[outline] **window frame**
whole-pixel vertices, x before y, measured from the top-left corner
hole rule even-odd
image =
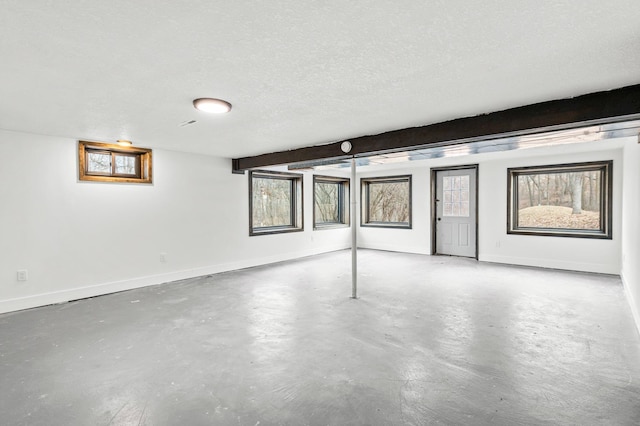
[[[362,178],[360,180],[360,194],[361,208],[360,227],[391,228],[396,229],[412,229],[412,175],[401,175],[397,176],[393,176]],[[398,183],[401,182],[407,182],[409,187],[408,202],[408,222],[383,222],[370,220],[370,209],[369,202],[370,184]]]
[[[83,141],[78,141],[78,177],[80,181],[106,182],[119,183],[140,183],[149,184],[153,183],[152,172],[152,150],[150,149],[97,142]],[[88,155],[93,153],[107,155],[111,155],[111,165],[112,169],[110,173],[104,172],[88,171],[89,164]],[[119,173],[115,172],[116,165],[115,158],[117,156],[135,157],[136,171],[135,175]]]
[[[350,198],[350,178],[325,176],[319,175],[313,175],[313,192],[312,196],[313,200],[313,230],[317,230],[341,228],[350,226],[350,208],[349,204]],[[318,223],[316,215],[316,183],[334,184],[338,184],[338,222],[326,222]]]
[[[507,168],[507,234],[580,238],[603,239],[612,239],[612,229],[613,221],[612,217],[613,175],[613,160],[596,161],[550,165]],[[522,175],[581,172],[596,171],[601,172],[600,195],[600,230],[590,230],[563,228],[544,228],[518,227],[518,209],[512,207],[519,206],[518,177]]]
[[[294,232],[299,232],[304,230],[304,206],[303,175],[301,174],[275,171],[263,170],[251,170],[248,175],[249,187],[249,236],[267,235]],[[291,182],[290,206],[291,212],[290,211],[292,225],[284,225],[261,227],[254,227],[253,222],[253,176],[261,178],[283,180],[287,180]]]

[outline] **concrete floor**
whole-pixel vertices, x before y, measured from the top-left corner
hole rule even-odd
[[[640,425],[640,341],[618,277],[479,263],[469,259],[412,255],[364,250],[360,252],[360,300],[350,299],[350,253],[343,251],[290,262],[173,283],[0,316],[0,423],[4,425],[404,425]]]

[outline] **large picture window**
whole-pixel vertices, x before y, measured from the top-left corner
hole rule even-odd
[[[612,215],[612,161],[594,162],[518,168],[508,168],[508,233],[555,236],[611,239]]]
[[[349,179],[323,176],[314,176],[314,191],[313,195],[314,201],[314,229],[322,229],[345,226],[349,225]]]
[[[258,171],[253,171],[249,173],[250,215],[250,235],[258,235],[299,231],[303,230],[302,175],[282,172]]]
[[[362,215],[361,226],[368,226],[402,228],[411,229],[411,175],[406,176],[400,176],[373,178],[365,178],[361,179],[361,195]]]

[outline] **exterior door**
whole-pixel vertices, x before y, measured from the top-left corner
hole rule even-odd
[[[476,189],[477,181],[477,165],[470,168],[465,168],[441,170],[435,170],[435,211],[434,232],[436,249],[434,254],[438,254],[477,258],[476,232],[477,224],[477,193]]]

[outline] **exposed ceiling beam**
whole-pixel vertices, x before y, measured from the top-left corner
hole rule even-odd
[[[391,131],[379,134],[348,139],[352,145],[352,150],[347,154],[343,153],[340,148],[342,141],[327,144],[240,158],[231,160],[233,173],[242,173],[246,170],[269,166],[291,164],[314,160],[358,157],[375,154],[453,144],[468,143],[500,137],[524,135],[541,132],[568,129],[591,125],[606,124],[640,118],[640,84],[612,90],[593,93],[567,99],[548,101],[486,114],[417,127]]]

